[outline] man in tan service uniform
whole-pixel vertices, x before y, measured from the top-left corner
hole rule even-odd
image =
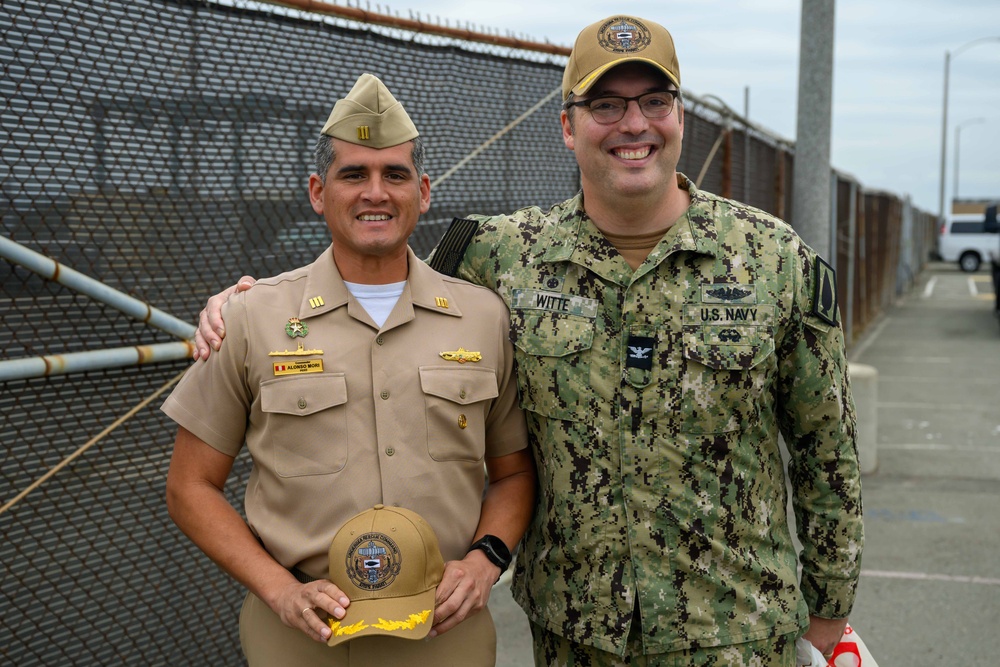
[[[339,665],[374,664],[492,665],[495,661],[495,631],[486,605],[490,591],[527,526],[534,502],[535,473],[517,397],[507,308],[491,291],[436,273],[414,257],[406,241],[430,201],[430,181],[422,169],[423,147],[410,117],[377,77],[365,74],[334,108],[316,147],[317,169],[308,182],[312,207],[326,218],[334,243],[315,263],[257,283],[257,289],[234,297],[224,308],[230,343],[206,363],[192,367],[162,408],[179,426],[167,482],[167,503],[173,520],[206,554],[249,590],[240,619],[242,646],[251,665]],[[344,617],[351,601],[329,578],[328,552],[334,535],[348,519],[376,505],[412,509],[434,528],[445,563],[428,639],[412,641],[382,636],[359,637],[328,648],[332,625]],[[244,441],[254,461],[245,496],[246,523],[221,492]],[[484,459],[490,484],[484,484]]]

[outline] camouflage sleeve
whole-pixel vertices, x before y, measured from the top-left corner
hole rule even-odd
[[[801,588],[811,614],[824,618],[845,618],[851,612],[859,576],[863,536],[860,472],[857,458],[855,411],[850,391],[843,333],[837,321],[836,282],[830,267],[802,244],[795,257],[793,308],[779,344],[779,422],[790,456],[789,470],[798,535],[803,548]]]

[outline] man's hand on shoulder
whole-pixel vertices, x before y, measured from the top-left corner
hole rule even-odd
[[[249,290],[256,282],[254,277],[243,275],[236,284],[209,298],[205,307],[200,313],[199,320],[199,325],[194,337],[194,349],[192,355],[194,360],[207,360],[213,350],[218,350],[221,346],[225,333],[224,323],[221,312],[223,306],[233,294]]]

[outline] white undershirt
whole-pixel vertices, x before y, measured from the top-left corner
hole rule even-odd
[[[386,284],[359,284],[345,281],[346,286],[351,294],[362,306],[380,329],[388,317],[405,288],[406,281]]]

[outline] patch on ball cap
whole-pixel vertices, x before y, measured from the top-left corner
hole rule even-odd
[[[347,555],[347,573],[353,583],[360,589],[372,591],[383,589],[391,584],[399,573],[402,566],[402,559],[400,550],[394,541],[383,533],[369,532],[360,536],[350,545]]]
[[[630,17],[615,17],[602,25],[598,32],[598,41],[601,47],[612,53],[634,53],[644,50],[651,42],[651,34],[647,27],[637,20]]]

